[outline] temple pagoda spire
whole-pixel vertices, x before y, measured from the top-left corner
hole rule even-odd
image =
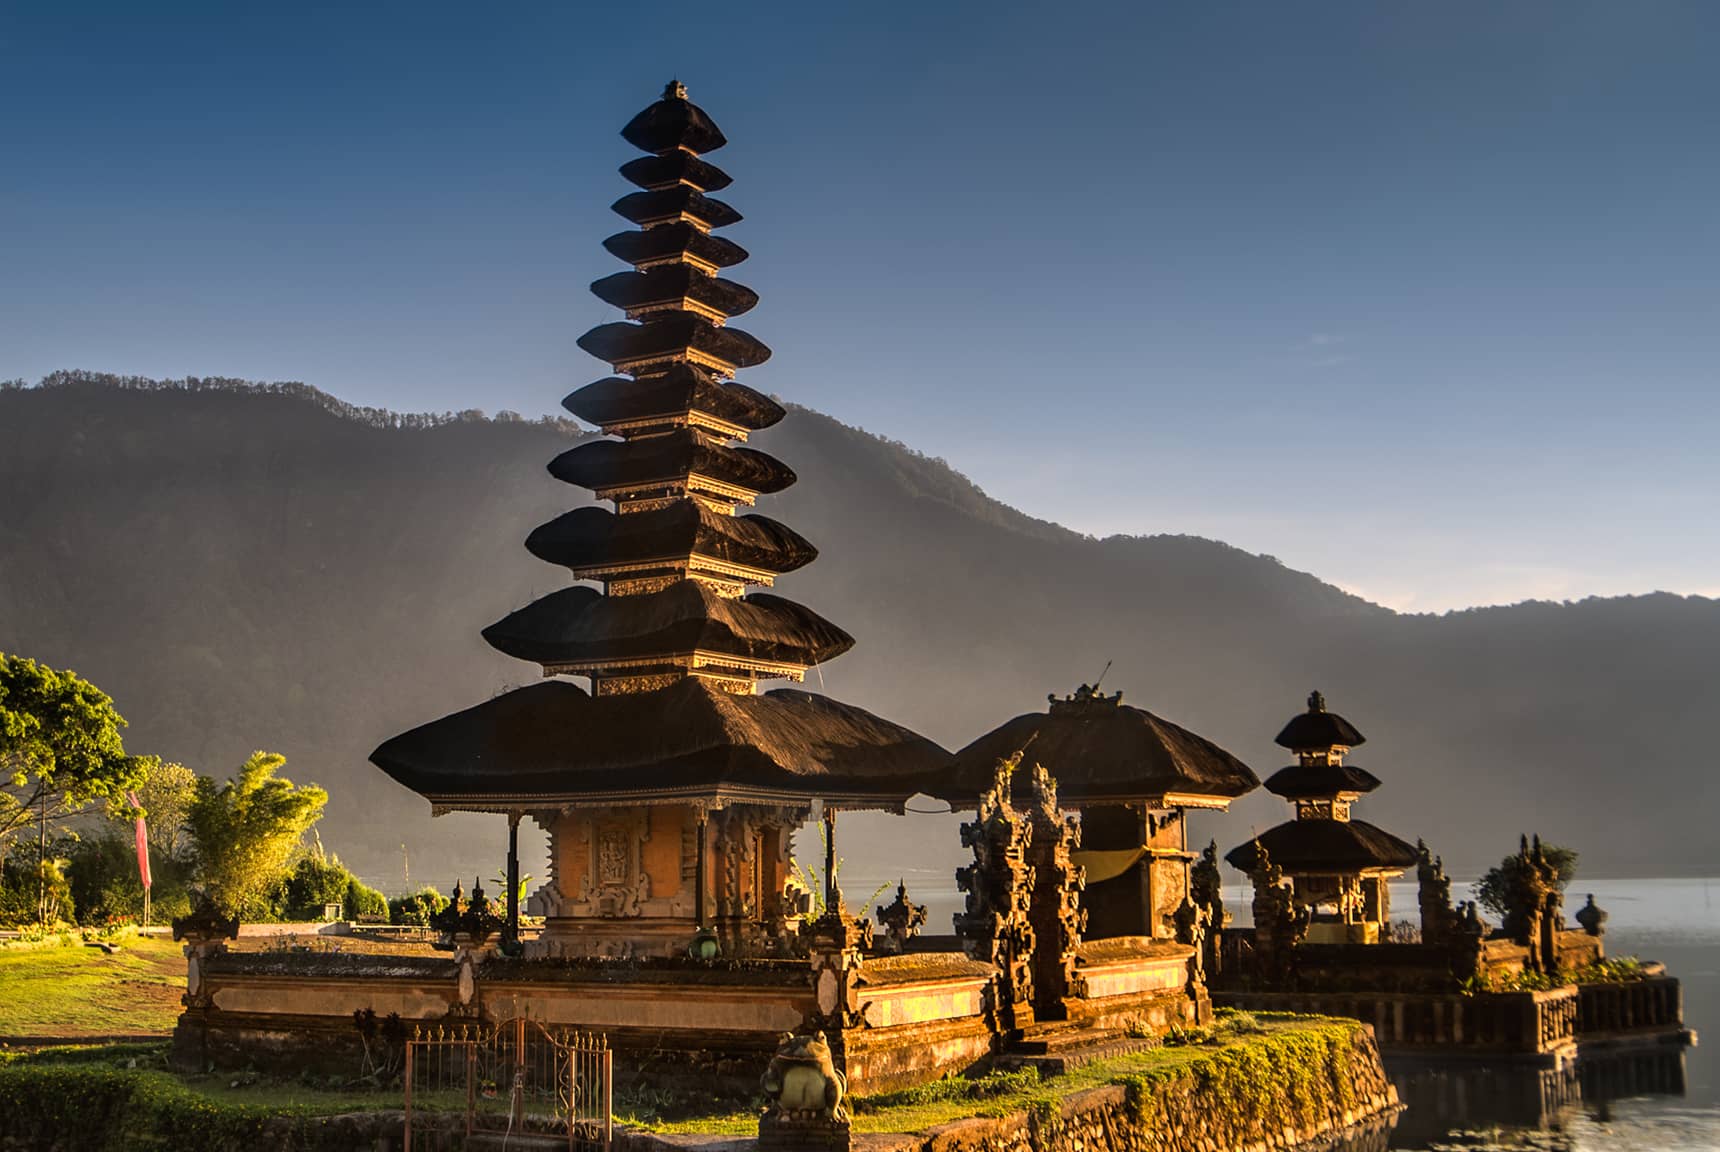
[[[486,640],[505,653],[541,664],[545,673],[589,676],[597,695],[649,691],[690,676],[731,692],[750,694],[761,679],[801,680],[807,668],[849,649],[851,637],[810,610],[780,597],[748,593],[813,560],[817,551],[799,534],[769,518],[736,512],[796,482],[794,471],[768,454],[740,446],[752,432],[776,424],[785,413],[777,403],[732,379],[738,370],[765,362],[771,352],[760,340],[728,323],[757,304],[757,293],[717,274],[747,257],[744,249],[712,233],[742,219],[736,210],[706,192],[729,185],[730,177],[701,157],[727,143],[707,114],[687,99],[685,85],[671,80],[660,98],[625,126],[622,137],[648,154],[621,167],[622,175],[641,189],[616,200],[613,211],[638,227],[610,236],[604,247],[634,267],[593,282],[592,293],[624,312],[626,320],[595,326],[577,342],[616,373],[571,393],[564,406],[611,437],[581,444],[550,462],[553,476],[590,490],[614,509],[582,507],[539,527],[526,541],[531,553],[603,588],[567,587],[518,610],[485,631]]]
[[[732,377],[770,356],[766,345],[729,322],[754,307],[756,293],[718,274],[746,258],[744,249],[714,234],[740,214],[711,195],[731,179],[704,157],[726,143],[715,123],[674,82],[621,132],[643,154],[621,166],[621,175],[637,187],[613,206],[633,226],[605,240],[605,248],[632,266],[591,285],[626,318],[595,327],[578,341],[614,373],[573,392],[563,404],[602,433],[555,458],[549,471],[608,504],[581,506],[531,531],[525,547],[578,580],[517,610],[483,631],[494,648],[541,666],[546,678],[401,733],[375,749],[373,763],[442,811],[506,813],[511,863],[520,822],[528,818],[549,836],[550,876],[528,901],[546,927],[531,949],[550,956],[679,955],[717,945],[730,954],[778,955],[798,947],[801,907],[790,886],[792,835],[818,809],[829,826],[837,808],[898,810],[948,762],[948,752],[905,728],[830,697],[760,682],[802,679],[807,668],[848,650],[853,639],[811,610],[760,589],[816,558],[815,547],[789,527],[745,509],[796,481],[788,466],[744,442],[784,418],[783,407]],[[588,692],[566,676],[590,678]]]

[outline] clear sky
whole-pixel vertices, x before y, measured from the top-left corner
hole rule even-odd
[[[764,298],[743,324],[777,352],[748,382],[947,459],[1001,500],[1091,533],[1202,534],[1277,557],[1380,601],[1411,610],[1661,589],[1720,595],[1720,294],[1720,3],[1175,3],[466,3],[93,4],[0,0],[0,377],[36,378],[56,368],[303,380],[356,403],[411,409],[552,410],[563,393],[605,373],[573,341],[611,313],[584,286],[619,267],[598,242],[626,225],[606,207],[629,188],[613,170],[634,154],[615,133],[677,75],[733,141],[713,158],[736,178],[725,197],[748,217],[728,233],[754,253],[735,275]]]

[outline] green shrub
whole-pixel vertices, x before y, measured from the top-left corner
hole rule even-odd
[[[389,912],[387,901],[383,894],[378,890],[365,885],[355,877],[350,877],[343,897],[343,913],[348,920],[356,920],[362,918],[386,918]]]
[[[428,926],[431,917],[447,907],[448,899],[434,888],[426,886],[416,893],[388,901],[387,906],[390,923],[400,925]]]

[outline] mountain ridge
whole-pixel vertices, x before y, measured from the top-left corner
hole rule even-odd
[[[800,407],[754,442],[793,465],[802,481],[761,509],[804,530],[823,556],[780,586],[859,638],[857,650],[811,676],[809,685],[919,729],[952,749],[1117,661],[1106,686],[1229,747],[1264,776],[1278,766],[1269,738],[1315,686],[1372,738],[1356,759],[1386,781],[1361,815],[1410,839],[1424,835],[1454,868],[1471,870],[1502,855],[1524,829],[1582,849],[1596,875],[1716,874],[1704,810],[1714,793],[1702,757],[1708,716],[1720,694],[1720,601],[1665,593],[1404,614],[1234,546],[1192,535],[1088,536],[1001,504],[945,462]],[[399,886],[398,846],[489,861],[497,836],[480,818],[427,820],[425,806],[364,762],[386,736],[536,678],[535,670],[490,652],[477,630],[568,579],[524,552],[525,533],[583,499],[543,471],[548,459],[584,432],[573,421],[455,413],[413,416],[355,407],[309,386],[203,380],[184,386],[68,372],[0,394],[0,648],[75,667],[108,690],[131,721],[130,744],[224,774],[255,746],[286,752],[291,776],[316,779],[335,790],[324,836],[373,878]],[[1288,814],[1282,802],[1255,794],[1228,817],[1201,816],[1194,832],[1227,848]],[[925,839],[899,820],[867,823],[877,851],[899,857]],[[928,859],[954,861],[953,833]]]

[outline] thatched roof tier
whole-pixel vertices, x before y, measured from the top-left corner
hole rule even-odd
[[[1417,863],[1417,850],[1401,839],[1369,823],[1355,820],[1302,819],[1280,824],[1226,854],[1226,861],[1241,871],[1251,871],[1256,862],[1256,843],[1265,848],[1271,862],[1290,875],[1353,875],[1366,872],[1401,871]]]
[[[621,131],[622,137],[642,151],[660,154],[679,148],[696,154],[713,151],[725,145],[727,140],[706,113],[687,99],[685,87],[676,81],[665,87],[663,97],[633,117]]]
[[[795,802],[819,797],[845,807],[900,808],[948,758],[948,753],[923,737],[861,709],[812,693],[782,689],[755,696],[732,695],[695,678],[650,692],[594,697],[569,682],[553,681],[519,689],[403,733],[378,747],[370,758],[382,771],[443,809],[505,810],[531,806],[745,800]]]
[[[623,231],[603,240],[603,247],[617,258],[637,266],[677,261],[722,268],[743,262],[749,255],[744,248],[727,239],[701,231],[687,222],[664,225],[641,231]]]
[[[1307,711],[1292,718],[1279,733],[1275,742],[1281,746],[1296,751],[1324,751],[1336,747],[1355,747],[1365,742],[1365,737],[1349,722],[1338,714],[1327,711],[1323,695],[1317,691],[1310,694]]]
[[[686,264],[654,265],[644,272],[634,271],[620,272],[593,282],[590,287],[593,294],[605,302],[628,311],[649,307],[684,307],[689,300],[727,318],[740,315],[752,309],[758,302],[758,294],[743,285],[698,271]]]
[[[526,540],[526,548],[540,560],[569,567],[576,575],[657,561],[684,561],[694,555],[778,574],[798,569],[816,559],[817,548],[787,526],[766,517],[722,515],[693,500],[679,500],[661,508],[622,515],[590,505],[569,512],[535,529]]]
[[[729,204],[684,185],[664,189],[635,192],[622,197],[612,204],[612,210],[632,222],[643,226],[689,218],[702,224],[706,228],[719,228],[737,223],[744,217]]]
[[[643,188],[654,189],[684,184],[705,192],[719,191],[732,183],[731,177],[719,168],[685,151],[678,150],[659,155],[641,156],[621,166],[620,173],[625,179]]]
[[[1273,774],[1265,783],[1267,790],[1286,799],[1292,800],[1331,797],[1344,793],[1361,794],[1371,792],[1380,786],[1381,781],[1368,771],[1354,765],[1315,762],[1288,766]]]
[[[581,349],[612,364],[617,371],[627,371],[626,365],[639,361],[684,360],[691,351],[732,368],[754,367],[770,358],[770,349],[750,334],[730,326],[719,326],[700,316],[685,312],[670,312],[646,318],[643,323],[614,322],[593,327],[576,341]]]
[[[656,486],[682,483],[693,473],[753,493],[776,493],[795,483],[795,473],[775,458],[756,450],[717,444],[689,428],[631,441],[591,440],[559,454],[548,466],[551,474],[568,483],[599,490],[626,488],[642,490]]]
[[[833,658],[853,647],[853,638],[809,609],[781,597],[762,593],[740,598],[725,598],[696,580],[681,580],[656,593],[609,597],[585,585],[565,588],[534,601],[482,631],[487,642],[507,655],[549,666],[583,665],[602,660],[632,661],[663,655],[665,666],[674,662],[669,657],[706,653],[806,667]]]
[[[982,736],[955,754],[950,772],[930,792],[957,807],[970,807],[992,782],[997,762],[1025,750],[1014,784],[1018,794],[1027,795],[1031,767],[1036,763],[1046,768],[1058,781],[1060,800],[1067,806],[1126,803],[1220,808],[1259,785],[1257,777],[1244,763],[1215,743],[1144,710],[1122,704],[1119,696],[1078,695],[1074,698],[1053,701],[1049,711],[1023,714]]]
[[[753,432],[776,424],[786,415],[782,406],[756,390],[734,381],[720,382],[709,371],[682,362],[669,365],[663,371],[633,379],[622,377],[606,377],[571,393],[562,405],[576,416],[601,427],[619,423],[641,421],[653,416],[669,417],[698,412]]]

